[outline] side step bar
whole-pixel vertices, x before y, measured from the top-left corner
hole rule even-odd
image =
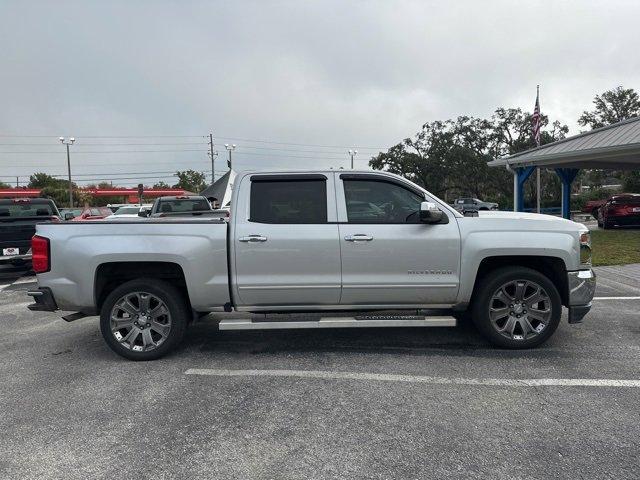
[[[456,327],[456,319],[451,316],[420,316],[410,315],[393,317],[371,315],[359,317],[323,317],[318,320],[300,321],[254,321],[250,318],[234,319],[224,319],[219,322],[219,330],[256,330],[279,329],[306,329],[329,328],[348,328],[413,327]]]

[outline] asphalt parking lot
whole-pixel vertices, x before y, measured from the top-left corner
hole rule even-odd
[[[491,349],[469,324],[443,329],[389,329],[312,331],[218,332],[214,317],[192,326],[181,350],[156,362],[132,363],[115,356],[103,343],[95,317],[68,324],[53,314],[28,312],[26,290],[34,285],[32,276],[0,278],[0,379],[0,478],[268,478],[640,478],[640,265],[598,268],[598,289],[593,309],[581,326],[562,325],[546,346],[519,352]]]

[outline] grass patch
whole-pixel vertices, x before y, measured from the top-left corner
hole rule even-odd
[[[616,265],[634,263],[640,263],[640,230],[596,230],[591,232],[593,256],[593,266]]]

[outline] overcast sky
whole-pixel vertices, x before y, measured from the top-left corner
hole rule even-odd
[[[497,106],[533,108],[536,83],[541,84],[542,112],[566,123],[576,132],[576,119],[598,93],[618,85],[640,89],[639,21],[640,1],[467,1],[295,1],[161,2],[128,1],[38,2],[0,0],[0,153],[0,181],[38,171],[64,175],[67,162],[57,136],[76,136],[72,152],[73,172],[91,178],[117,174],[125,178],[136,172],[166,172],[187,168],[211,172],[203,136],[213,132],[218,151],[217,172],[226,170],[224,143],[236,143],[236,169],[333,167],[348,166],[347,147],[360,147],[356,165],[364,168],[370,155],[414,134],[424,122],[464,115],[489,116]],[[151,150],[145,153],[80,153],[116,150]],[[189,136],[193,137],[132,137],[146,135]],[[128,138],[89,138],[95,136],[132,136]],[[301,145],[250,142],[260,140]],[[134,184],[134,178],[113,183]],[[7,135],[48,136],[19,138]]]

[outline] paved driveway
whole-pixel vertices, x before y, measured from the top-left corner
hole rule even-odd
[[[0,286],[0,319],[3,334],[0,340],[0,478],[236,478],[240,479],[301,478],[640,478],[640,314],[640,266],[598,268],[599,284],[595,306],[583,325],[571,326],[565,322],[545,347],[521,352],[492,349],[469,325],[445,329],[390,329],[315,331],[218,332],[213,319],[192,326],[182,349],[167,358],[147,363],[129,363],[112,354],[103,343],[94,317],[67,324],[53,315],[27,311],[29,278]]]

